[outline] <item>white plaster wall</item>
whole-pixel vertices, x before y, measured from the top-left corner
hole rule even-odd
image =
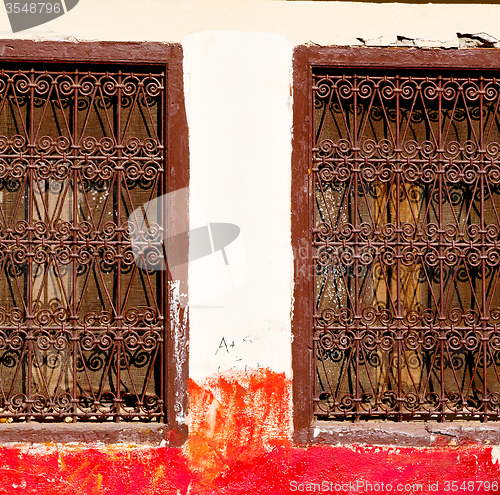
[[[196,32],[211,31],[230,31],[283,33],[293,45],[310,41],[320,44],[350,44],[357,43],[356,37],[374,38],[384,35],[393,39],[397,35],[444,41],[456,38],[456,32],[486,32],[500,39],[500,5],[415,4],[371,3],[330,1],[240,0],[80,0],[79,4],[65,15],[43,26],[19,33],[14,37],[23,38],[35,36],[71,36],[78,39],[175,41],[182,42],[186,36]],[[12,34],[4,8],[0,12],[0,36],[10,38]]]
[[[247,258],[248,274],[244,281],[229,292],[192,307],[190,313],[191,323],[190,368],[194,379],[219,369],[267,366],[279,371],[288,371],[290,364],[290,312],[291,290],[290,205],[291,104],[290,97],[292,46],[283,34],[223,32],[204,32],[184,38],[186,103],[190,136],[190,162],[191,180],[207,222],[232,222],[240,227]],[[195,279],[190,271],[190,285],[206,281],[217,286],[223,274],[207,275],[205,280]],[[229,270],[235,269],[230,257]],[[223,257],[220,251],[213,256]],[[245,260],[235,259],[241,265]]]
[[[198,379],[218,370],[263,366],[290,373],[290,318],[293,271],[290,245],[291,65],[293,45],[310,42],[321,44],[359,44],[357,38],[372,39],[383,37],[381,43],[394,42],[397,35],[427,40],[456,41],[456,32],[486,32],[500,40],[500,5],[421,5],[269,0],[81,0],[77,6],[64,16],[40,27],[12,35],[5,10],[0,6],[0,37],[132,41],[136,40],[181,42],[184,46],[187,111],[190,131],[191,176],[206,222],[232,222],[240,227],[248,264],[248,276],[232,290],[191,308],[190,371],[192,377]]]

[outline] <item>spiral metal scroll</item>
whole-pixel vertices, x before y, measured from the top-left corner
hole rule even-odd
[[[43,71],[26,68],[0,71],[0,416],[23,420],[124,420],[161,421],[164,415],[163,374],[165,324],[161,295],[163,290],[161,274],[139,269],[135,263],[130,241],[134,227],[127,219],[137,208],[164,193],[164,142],[165,74],[123,69],[115,72]],[[161,233],[162,218],[158,217],[146,227]]]
[[[344,419],[500,419],[500,81],[486,74],[472,78],[436,73],[427,78],[416,74],[339,74],[329,70],[317,70],[314,76],[315,128],[312,163],[315,192],[314,225],[312,238],[315,285],[314,336],[316,372],[314,402],[316,417]]]

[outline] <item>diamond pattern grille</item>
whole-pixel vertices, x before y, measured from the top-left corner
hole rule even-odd
[[[332,70],[317,69],[313,77],[315,128],[312,171],[315,195],[313,230],[315,292],[314,337],[316,374],[314,400],[315,414],[318,418],[463,419],[498,419],[500,412],[500,128],[500,81],[486,74],[469,77],[459,73],[430,74],[422,78],[419,73],[336,73]]]
[[[164,323],[162,273],[138,269],[130,245],[131,225],[127,220],[134,210],[164,192],[164,73],[149,70],[118,68],[113,72],[97,70],[79,71],[67,66],[63,72],[18,66],[0,71],[0,415],[18,419],[57,420],[65,418],[88,420],[161,419],[163,415],[163,381]],[[162,223],[158,216],[158,224],[146,227],[159,229]]]

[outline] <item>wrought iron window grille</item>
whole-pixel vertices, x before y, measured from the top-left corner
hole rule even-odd
[[[300,132],[294,150],[294,187],[292,200],[297,211],[293,231],[296,265],[295,297],[302,311],[294,310],[294,400],[296,432],[307,427],[315,420],[473,421],[498,420],[500,413],[500,244],[500,118],[500,83],[497,70],[500,58],[493,50],[464,57],[458,61],[452,54],[415,54],[415,50],[369,50],[372,61],[364,50],[304,48],[295,53],[296,82],[302,77],[295,103],[295,121],[308,135],[306,147],[299,144]]]
[[[137,208],[177,187],[186,187],[187,166],[185,149],[178,143],[187,131],[182,110],[181,48],[159,44],[80,44],[73,50],[63,43],[49,43],[15,42],[19,53],[0,65],[0,418],[18,421],[149,421],[173,423],[172,415],[182,416],[184,405],[185,351],[174,357],[170,332],[168,272],[141,269],[136,262],[129,237],[139,235],[129,217]],[[143,227],[163,231],[168,212],[156,211],[156,224]],[[168,376],[177,359],[183,372],[177,377]],[[123,59],[123,50],[135,50],[129,61]],[[37,52],[37,61],[25,54]],[[182,346],[185,329],[177,344]],[[176,162],[175,177],[170,176]]]

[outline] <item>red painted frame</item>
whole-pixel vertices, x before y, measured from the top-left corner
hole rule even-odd
[[[92,64],[101,64],[152,65],[164,68],[167,77],[166,100],[166,134],[164,138],[166,145],[166,193],[188,187],[189,183],[189,162],[188,131],[184,100],[182,59],[183,55],[181,46],[177,44],[128,42],[84,42],[48,41],[0,40],[0,59],[5,62],[38,62]],[[181,308],[177,301],[173,301],[171,287],[172,278],[168,272],[165,283],[166,288],[164,314],[171,317],[167,319],[166,332],[165,367],[166,371],[164,396],[167,424],[157,425],[150,424],[153,430],[164,431],[170,446],[180,446],[187,438],[188,430],[185,420],[188,410],[188,393],[189,389],[188,358],[189,322],[186,308]],[[78,424],[79,428],[71,432],[72,437],[86,439],[90,430],[102,430],[102,436],[109,436],[103,423],[96,425]],[[175,212],[176,224],[180,218],[188,226],[188,210],[187,205],[185,211]],[[20,440],[26,440],[20,424],[19,432]],[[124,431],[128,431],[133,424],[128,424]],[[145,424],[137,424],[143,430]],[[10,440],[15,432],[10,431]],[[44,424],[45,429],[51,426]],[[116,430],[116,424],[111,430]]]
[[[500,50],[491,49],[435,50],[426,51],[413,48],[322,47],[314,46],[300,46],[295,49],[293,64],[293,102],[292,181],[291,196],[292,246],[294,254],[294,301],[292,325],[293,414],[294,440],[300,444],[319,442],[360,441],[359,424],[354,429],[347,427],[345,423],[321,422],[314,423],[313,410],[313,345],[312,341],[313,313],[312,296],[313,291],[312,260],[312,196],[310,174],[312,152],[313,120],[312,67],[323,67],[349,69],[363,68],[392,69],[464,69],[472,71],[500,69]],[[373,428],[373,423],[368,423],[366,430],[372,444],[395,428]],[[417,424],[409,424],[402,428],[396,428],[394,438],[407,435],[408,431],[416,431]],[[415,444],[426,444],[429,439],[425,439],[419,432]],[[477,433],[486,429],[478,426],[473,427]],[[356,435],[349,434],[355,429]],[[341,428],[343,433],[339,436]]]

